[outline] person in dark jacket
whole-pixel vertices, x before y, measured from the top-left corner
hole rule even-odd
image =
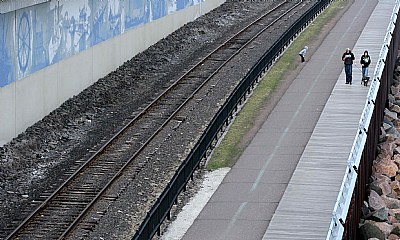
[[[362,67],[362,76],[363,78],[368,77],[368,68],[371,62],[371,60],[367,50],[366,50],[362,56],[361,55],[360,63]]]
[[[354,55],[351,51],[350,48],[347,48],[345,52],[344,52],[342,56],[342,60],[344,63],[345,70],[346,76],[346,84],[352,84],[352,66],[353,62],[355,59]]]

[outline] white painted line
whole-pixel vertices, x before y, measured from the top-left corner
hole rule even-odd
[[[226,175],[230,170],[230,168],[222,168],[211,172],[206,175],[200,190],[189,203],[184,206],[181,211],[178,215],[175,221],[172,222],[165,233],[161,236],[160,240],[177,240],[181,239],[193,223],[202,210],[223,180]]]

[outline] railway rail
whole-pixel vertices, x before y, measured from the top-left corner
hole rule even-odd
[[[129,168],[129,171],[140,172],[146,162],[140,162],[136,161],[137,156],[143,152],[146,147],[163,129],[172,120],[179,120],[179,114],[181,109],[188,104],[201,89],[211,88],[219,83],[211,80],[224,66],[262,33],[268,31],[275,31],[281,22],[291,17],[296,10],[304,6],[303,1],[281,1],[277,5],[226,41],[192,67],[169,87],[156,99],[140,112],[125,126],[88,159],[82,161],[82,165],[53,193],[40,203],[40,206],[16,226],[6,239],[62,239],[67,237],[81,222],[84,217],[92,208],[97,201],[102,198],[109,187]]]

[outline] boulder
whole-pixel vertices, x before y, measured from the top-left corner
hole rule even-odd
[[[400,138],[400,132],[394,127],[389,128],[386,132],[387,135],[393,135],[394,139],[396,139]],[[391,142],[393,139],[390,138]]]
[[[382,143],[381,143],[378,145],[380,150],[379,153],[379,158],[381,159],[385,159],[390,158],[393,156],[395,148],[397,147],[397,145],[395,141],[390,141],[392,142],[387,141]],[[391,129],[394,129],[392,126],[389,131],[391,131]],[[397,131],[396,129],[395,131]]]
[[[385,118],[389,121],[391,122],[396,119],[397,119],[397,113],[395,112],[390,111],[389,109],[385,108],[384,113],[385,114],[384,118]],[[400,99],[400,95],[399,98],[396,100],[399,100]]]
[[[398,165],[396,166],[400,166],[400,154],[395,154],[393,157],[393,161]],[[399,148],[395,148],[397,149]],[[394,150],[396,151],[398,150]]]
[[[388,209],[388,212],[390,216],[394,216],[397,220],[398,222],[400,219],[400,209]]]
[[[376,162],[373,167],[373,171],[377,173],[380,173],[389,177],[393,177],[396,176],[398,169],[398,167],[394,161],[390,160],[382,160],[377,162]]]
[[[366,220],[364,224],[360,227],[361,232],[364,237],[364,239],[376,238],[381,239],[386,239],[386,237],[388,237],[391,232],[393,228],[393,226],[387,223],[381,222],[375,222],[370,220]]]
[[[394,95],[389,94],[388,97],[388,102],[391,103],[395,104],[396,103],[396,99],[395,99]]]
[[[390,108],[391,113],[392,112],[396,112],[398,115],[400,112],[400,106],[393,104],[392,104]]]
[[[385,222],[376,222],[375,225],[379,227],[379,229],[383,232],[386,237],[390,235],[394,227],[394,226]]]
[[[390,119],[384,118],[383,121],[382,128],[384,123],[386,127],[389,126],[396,127],[395,125],[395,121],[400,119],[398,118],[392,121],[388,120]]]
[[[394,127],[394,123],[390,122],[393,124],[389,124],[384,122],[382,125],[383,128],[386,133],[390,128]],[[396,121],[395,119],[394,121]]]
[[[400,236],[400,224],[398,223],[394,223],[393,226],[393,230],[392,228],[391,234],[394,234]]]
[[[392,191],[397,193],[398,195],[400,192],[400,182],[397,180],[395,180],[390,183],[390,184]]]
[[[385,141],[393,141],[399,138],[397,135],[395,135],[387,133],[384,137]]]
[[[391,95],[395,95],[400,92],[400,86],[398,84],[394,84],[390,87],[390,91]]]
[[[362,214],[361,218],[364,219],[368,219],[370,218],[372,214],[371,210],[367,207],[364,207],[364,206],[360,209],[362,210]],[[392,213],[392,217],[395,217],[394,213],[393,215]]]
[[[392,198],[385,196],[380,196],[381,200],[385,203],[386,207],[390,209],[400,209],[400,200],[393,198]]]
[[[388,99],[390,103],[392,103],[396,105],[400,106],[400,100],[396,100],[392,94]]]
[[[395,127],[397,128],[400,127],[400,119],[397,119],[392,122],[394,128]]]
[[[398,93],[396,86],[392,85],[390,88],[390,94],[395,95],[397,93]]]
[[[387,176],[383,175],[379,173],[374,172],[371,176],[372,180],[375,181],[385,181],[389,183],[390,183],[391,180],[392,179]],[[399,178],[400,180],[400,176],[399,174]],[[397,175],[396,176],[397,178]]]
[[[393,224],[394,223],[398,223],[398,221],[396,217],[392,216],[388,216],[387,220],[388,220],[389,223]]]
[[[379,194],[372,190],[371,191],[368,197],[368,204],[370,208],[374,211],[378,210],[382,208],[386,207],[384,200],[378,195]]]
[[[377,183],[378,182],[373,182],[369,185],[369,189],[375,191],[379,196],[382,195],[383,195],[383,191],[382,190]]]
[[[399,240],[400,239],[399,236],[398,236],[394,234],[390,234],[387,239],[390,240]]]
[[[388,221],[388,217],[389,217],[388,213],[388,209],[386,208],[382,208],[378,210],[371,213],[371,216],[367,219],[379,222],[384,222]],[[395,217],[391,216],[392,218],[396,219]]]
[[[391,193],[392,192],[392,188],[388,181],[382,180],[378,180],[373,182],[370,185],[370,189],[375,191],[380,195],[387,195]]]
[[[387,136],[386,137],[386,132],[382,126],[381,126],[380,130],[382,131],[380,131],[379,142],[382,142],[386,140]]]
[[[392,188],[389,182],[385,181],[379,181],[377,182],[378,186],[382,189],[382,194],[386,196],[392,193]]]

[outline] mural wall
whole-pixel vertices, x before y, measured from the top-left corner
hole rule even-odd
[[[130,29],[160,18],[172,13],[197,4],[205,0],[52,0],[52,1],[0,15],[0,88],[7,85],[37,71],[87,49],[101,42],[114,37]]]

